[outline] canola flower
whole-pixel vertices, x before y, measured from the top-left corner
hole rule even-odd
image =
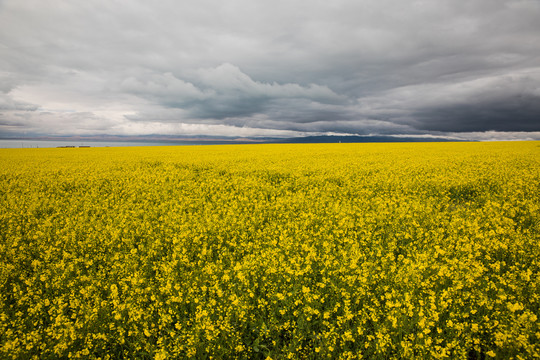
[[[528,359],[540,357],[540,276],[540,144],[536,142],[505,143],[362,144],[272,145],[65,149],[0,149],[0,359],[117,358],[166,359],[325,359],[434,359]]]

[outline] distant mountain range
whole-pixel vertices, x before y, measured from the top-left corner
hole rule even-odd
[[[317,136],[299,137],[283,139],[279,139],[267,142],[286,143],[379,143],[402,142],[440,142],[457,141],[444,138],[435,138],[413,137],[380,136],[339,136],[329,135],[327,136]]]
[[[461,141],[444,138],[430,137],[382,136],[328,135],[285,138],[265,137],[238,137],[200,136],[171,136],[149,135],[147,136],[63,136],[44,137],[6,138],[2,140],[26,140],[80,142],[124,142],[151,143],[169,145],[200,145],[239,144],[262,144],[266,143],[283,144],[303,144],[326,143],[378,143],[431,142],[438,142]]]

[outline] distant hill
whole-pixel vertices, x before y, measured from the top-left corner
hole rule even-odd
[[[61,146],[73,146],[77,145],[98,146],[123,146],[122,144],[131,144],[125,146],[140,146],[141,144],[156,145],[213,145],[236,144],[304,144],[327,143],[374,143],[419,142],[437,142],[460,141],[441,138],[405,137],[383,136],[343,136],[327,135],[286,138],[264,137],[231,137],[209,136],[176,136],[148,135],[146,136],[71,136],[14,138],[2,139],[0,136],[0,140],[17,141],[21,140],[26,141],[41,141],[38,147],[51,147],[46,144],[48,142],[55,145],[52,147]]]
[[[377,136],[337,136],[330,135],[326,136],[317,136],[299,137],[275,140],[268,142],[285,143],[357,143],[373,143],[418,142],[442,142],[457,141],[443,138],[434,138],[412,137]]]

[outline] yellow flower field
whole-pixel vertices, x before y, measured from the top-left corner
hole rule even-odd
[[[540,357],[540,142],[500,143],[319,144],[309,145],[249,145],[68,149],[0,149],[0,359],[117,358],[164,359],[295,359],[346,358],[385,359],[528,359]]]

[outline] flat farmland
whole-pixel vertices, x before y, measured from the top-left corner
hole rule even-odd
[[[0,149],[0,359],[117,358],[166,359],[318,359],[322,358],[411,359],[528,359],[540,357],[540,142],[492,142],[486,143],[319,144],[47,149]]]

